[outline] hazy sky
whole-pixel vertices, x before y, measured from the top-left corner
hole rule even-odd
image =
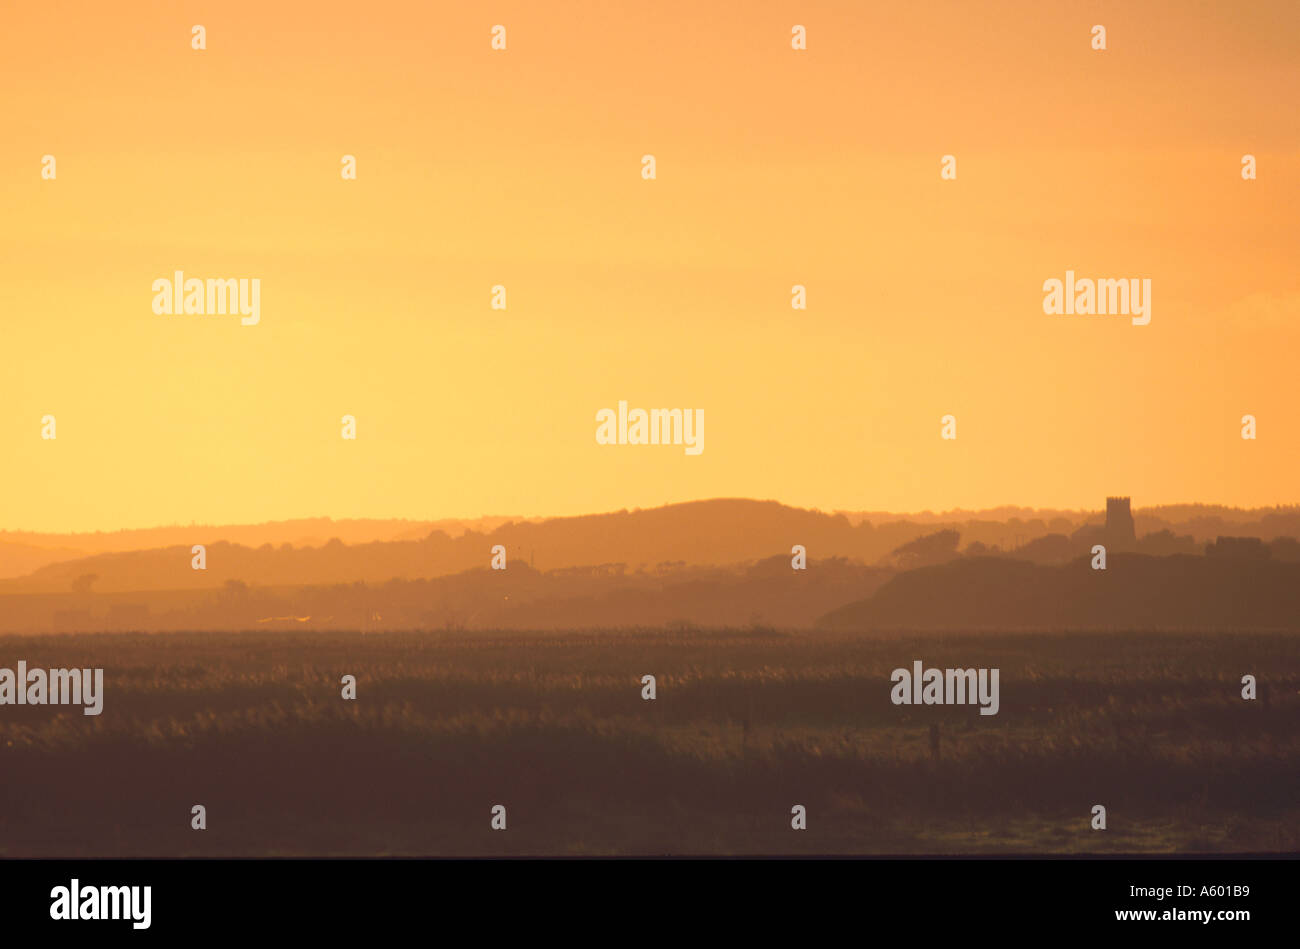
[[[1108,493],[1132,494],[1135,506],[1184,501],[1256,505],[1299,502],[1300,204],[1300,3],[1148,3],[500,2],[484,4],[189,2],[91,4],[16,0],[0,13],[0,471],[0,527],[61,530],[332,515],[418,517],[580,513],[716,496],[749,496],[820,508],[920,510],[1012,504],[1099,508]],[[155,315],[152,282],[179,269],[188,276],[260,279],[260,324],[244,327],[237,316]],[[1151,279],[1151,319],[1044,315],[1042,283],[1070,269],[1082,277]],[[597,445],[595,413],[623,399],[634,406],[703,409],[705,448]],[[791,285],[807,285],[808,310],[791,310]],[[790,49],[791,25],[807,26],[808,50]],[[506,25],[507,50],[490,50],[492,25]],[[957,180],[940,180],[942,155],[956,155]],[[1258,440],[1239,437],[1244,414],[1258,417]],[[1092,25],[1106,25],[1108,50],[1090,48]],[[1257,157],[1258,181],[1242,181],[1241,157]],[[342,155],[356,155],[358,180],[340,178]],[[206,26],[207,50],[191,50],[191,25]],[[656,156],[658,180],[642,180],[641,155]],[[957,417],[957,440],[940,439],[942,415]],[[489,308],[494,284],[507,287],[507,310]],[[357,417],[357,440],[340,438],[342,415]],[[57,440],[40,438],[45,414],[57,417]],[[41,180],[44,154],[56,156],[57,179]]]

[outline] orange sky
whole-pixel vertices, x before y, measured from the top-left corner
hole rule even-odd
[[[418,517],[580,513],[716,496],[750,496],[821,508],[919,510],[1011,504],[1099,508],[1106,493],[1132,494],[1136,506],[1185,501],[1256,505],[1299,502],[1300,234],[1300,4],[1137,3],[502,2],[494,4],[166,2],[96,5],[16,0],[0,14],[0,327],[0,528],[72,530],[315,516]],[[1152,322],[1043,314],[1043,282],[1070,269],[1083,276],[1152,279]],[[180,269],[190,276],[260,278],[261,319],[153,314],[151,282]],[[704,409],[705,448],[597,445],[595,412],[618,404]],[[793,23],[808,26],[808,51],[789,49]],[[1243,414],[1258,416],[1258,441],[1238,437]],[[808,286],[808,311],[790,309],[792,284]],[[358,181],[340,179],[341,155],[357,155]],[[507,286],[508,310],[489,309],[491,285]],[[941,155],[957,156],[957,181],[939,179]],[[1259,180],[1240,179],[1242,154],[1257,156]],[[1108,50],[1089,48],[1093,23],[1108,27]],[[939,439],[941,415],[957,417],[957,441]],[[494,23],[507,26],[507,51],[488,48]],[[657,156],[658,180],[641,180],[642,154]],[[357,441],[339,438],[342,415],[357,416]],[[207,50],[189,48],[194,23],[207,27]],[[56,156],[58,179],[41,180],[42,155]],[[43,415],[57,417],[58,439],[40,439]]]

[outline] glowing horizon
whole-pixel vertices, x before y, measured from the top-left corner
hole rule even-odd
[[[1296,504],[1300,449],[1294,378],[1300,331],[1300,269],[1296,268],[1300,9],[1284,0],[1226,12],[1100,2],[1062,11],[1025,3],[876,10],[823,2],[694,5],[679,0],[623,10],[501,2],[490,11],[434,10],[415,2],[321,3],[307,15],[240,0],[212,9],[140,1],[107,10],[16,3],[0,42],[11,101],[0,165],[0,296],[5,308],[0,420],[5,482],[0,529],[54,532],[258,523],[314,517],[432,520],[591,514],[723,497],[763,498],[814,510],[923,512],[1007,507],[1093,511],[1118,492],[1142,509],[1179,503],[1254,508]],[[619,405],[702,409],[706,448],[598,444],[596,413]],[[1044,282],[1066,276],[1151,280],[1151,319],[1044,314]],[[153,282],[179,271],[196,278],[260,280],[260,319],[155,313]],[[1092,24],[1107,25],[1108,49],[1089,48]],[[792,24],[807,25],[808,50],[791,50]],[[490,49],[492,25],[508,27],[507,50]],[[340,179],[341,156],[356,155],[357,180]],[[791,310],[793,284],[807,286],[807,310]],[[958,439],[940,439],[941,417],[956,416]],[[941,180],[941,156],[956,156],[957,179]],[[191,49],[191,25],[206,26],[207,49]],[[1239,437],[1245,414],[1259,420],[1256,441]],[[1258,180],[1241,179],[1244,154],[1256,156]],[[642,180],[642,155],[656,155],[657,179]],[[493,286],[508,288],[507,309],[490,308]],[[342,416],[356,417],[356,441],[340,438]],[[41,179],[43,155],[56,156],[57,178]],[[57,439],[41,439],[43,416],[57,418]]]

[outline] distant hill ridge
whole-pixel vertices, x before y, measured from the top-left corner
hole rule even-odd
[[[864,519],[750,499],[712,499],[639,510],[543,519],[482,518],[476,521],[406,521],[306,519],[236,527],[171,527],[103,535],[0,533],[0,563],[11,576],[0,581],[0,593],[68,592],[79,578],[93,576],[89,589],[98,592],[216,588],[231,580],[270,586],[435,578],[488,565],[492,546],[503,545],[513,562],[522,560],[540,570],[622,563],[631,571],[667,563],[715,566],[749,563],[775,556],[789,556],[794,544],[803,544],[812,560],[838,557],[869,564],[879,563],[898,547],[941,529],[955,530],[964,549],[974,544],[1006,552],[1101,521],[1103,512],[1030,512],[1002,507],[997,513],[1021,512],[999,521],[982,512],[947,520],[912,520],[894,515]],[[1169,521],[1138,508],[1134,512],[1139,535],[1168,529],[1202,542],[1224,533],[1264,537],[1300,536],[1300,508],[1272,508],[1249,512],[1210,506],[1184,506],[1166,509],[1190,516],[1189,522]],[[208,547],[206,571],[191,570],[191,548],[196,543]],[[19,547],[34,567],[14,577],[24,557],[4,557]],[[80,551],[91,544],[100,546],[86,556]]]
[[[866,631],[887,629],[976,631],[989,630],[1116,629],[1300,629],[1300,563],[1178,555],[1165,557],[1118,553],[1109,557],[1106,570],[1094,570],[1088,556],[1055,567],[1002,558],[972,557],[897,574],[868,597],[828,612],[817,622],[818,626]]]

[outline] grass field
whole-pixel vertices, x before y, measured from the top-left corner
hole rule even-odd
[[[972,853],[1182,852],[1294,852],[1300,850],[1300,639],[1281,635],[1161,633],[887,636],[744,630],[642,630],[593,633],[340,633],[114,634],[0,638],[0,666],[105,668],[104,714],[86,717],[78,707],[0,705],[0,856]],[[999,667],[1001,713],[981,717],[976,706],[894,706],[889,673],[916,660],[930,666]],[[1259,678],[1261,699],[1243,701],[1240,680],[1248,672]],[[1092,805],[1107,806],[1107,830],[1090,829]],[[494,804],[507,807],[507,831],[489,828]],[[207,830],[190,829],[193,804],[207,807]],[[794,804],[807,807],[807,831],[789,827]],[[342,700],[340,678],[357,676],[357,700]],[[657,676],[657,700],[640,698],[644,674]],[[939,753],[931,750],[931,724],[939,725]]]

